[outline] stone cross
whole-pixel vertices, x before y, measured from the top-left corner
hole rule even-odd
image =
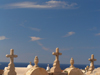
[[[55,55],[55,60],[53,64],[53,66],[50,70],[51,73],[53,73],[53,75],[61,75],[61,70],[59,60],[59,55],[62,55],[62,53],[59,53],[59,48],[56,48],[56,52],[51,53],[54,55]]]
[[[5,56],[10,58],[10,63],[8,64],[7,71],[4,72],[4,75],[16,75],[14,63],[14,57],[19,57],[16,55],[14,55],[14,50],[12,48],[10,51],[10,55],[7,55]]]
[[[96,61],[96,59],[94,59],[94,55],[92,53],[91,58],[92,59],[87,59],[90,61],[90,65],[89,70],[90,71],[92,72],[94,69],[94,61]]]
[[[33,66],[38,67],[38,63],[39,61],[38,56],[35,56],[34,63],[35,65]]]
[[[12,48],[10,51],[10,55],[6,55],[6,57],[10,57],[10,63],[13,63],[14,61],[14,56],[15,58],[19,56],[15,55],[14,54],[14,50]]]
[[[56,56],[55,59],[57,61],[59,61],[59,55],[62,55],[62,53],[59,53],[59,48],[56,48],[56,52],[51,53]]]
[[[74,68],[74,60],[75,59],[71,58],[70,63],[71,64],[70,68]]]

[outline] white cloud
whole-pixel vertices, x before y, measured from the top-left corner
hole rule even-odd
[[[41,40],[43,38],[37,37],[30,37],[31,39],[31,41]]]
[[[98,33],[94,35],[99,36],[100,36],[100,33]]]
[[[0,36],[0,40],[2,40],[9,39],[4,36]]]
[[[42,47],[42,49],[46,50],[46,51],[50,49],[45,47],[44,48],[43,44],[42,44],[39,42],[37,42],[38,45]]]
[[[3,6],[2,8],[6,8],[8,9],[11,8],[9,9],[20,8],[61,8],[70,9],[74,9],[78,7],[76,7],[77,3],[73,3],[69,4],[68,2],[60,1],[55,1],[51,0],[53,1],[49,1],[42,4],[38,4],[35,2],[26,2],[14,3]]]
[[[69,32],[64,36],[62,37],[67,37],[75,34],[75,32],[71,32],[73,31]]]
[[[28,28],[32,30],[37,31],[38,31],[39,33],[40,29],[31,27],[28,27],[24,25],[26,23],[24,22],[28,22],[26,20],[19,25],[25,28]]]

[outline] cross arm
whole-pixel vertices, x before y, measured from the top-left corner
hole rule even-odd
[[[59,55],[62,55],[62,53],[59,53]]]
[[[55,51],[54,53],[53,51],[52,55],[56,55]]]
[[[94,59],[94,61],[97,61],[97,59]]]
[[[90,59],[90,58],[87,60],[92,61],[96,61],[96,59]]]
[[[7,54],[6,57],[10,57],[12,56]]]
[[[15,57],[15,58],[19,56],[15,55],[6,55],[6,57]]]
[[[19,56],[17,55],[13,55],[15,58]]]
[[[51,54],[56,55],[62,55],[62,53],[56,53],[54,52]]]

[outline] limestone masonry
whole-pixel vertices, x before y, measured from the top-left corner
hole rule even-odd
[[[91,58],[87,59],[90,61],[90,66],[86,66],[84,70],[74,67],[74,60],[75,59],[71,58],[70,63],[70,67],[67,68],[63,70],[61,70],[60,65],[59,56],[63,54],[59,52],[59,48],[56,48],[56,51],[51,54],[55,56],[54,64],[53,62],[53,68],[52,66],[50,70],[49,63],[46,70],[45,69],[38,66],[39,61],[38,56],[35,56],[34,60],[34,64],[33,66],[30,61],[30,64],[26,67],[15,67],[14,64],[14,58],[19,57],[16,55],[14,55],[14,51],[12,48],[10,51],[10,55],[7,55],[5,56],[10,58],[10,64],[9,62],[8,67],[5,67],[2,75],[100,75],[100,68],[95,69],[94,65],[94,61],[96,61],[96,59],[94,59],[94,55],[92,53]]]

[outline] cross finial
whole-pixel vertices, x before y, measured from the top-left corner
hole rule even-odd
[[[37,66],[38,68],[38,64],[39,60],[38,61],[38,56],[35,56],[34,63],[36,68]]]
[[[74,60],[75,59],[71,58],[70,63],[71,64],[70,68],[74,68]]]
[[[50,72],[57,73],[61,73],[61,71],[59,59],[59,55],[61,55],[63,54],[59,52],[59,48],[56,48],[56,52],[51,53],[54,55],[55,55],[55,60],[53,64],[53,66],[50,70]]]
[[[10,51],[10,55],[6,55],[6,57],[10,57],[10,63],[14,63],[13,62],[14,56],[15,58],[19,56],[15,55],[14,54],[14,49],[11,49]]]
[[[59,59],[59,55],[62,55],[62,53],[59,53],[59,48],[56,48],[56,52],[51,53],[56,56],[55,60],[58,61]]]
[[[89,61],[94,63],[95,60],[96,62],[96,59],[94,59],[94,55],[92,54],[90,59],[89,57]]]
[[[10,51],[10,55],[7,55],[5,56],[10,58],[10,64],[9,62],[8,66],[7,70],[9,71],[5,71],[4,75],[16,75],[14,63],[14,58],[19,56],[15,55],[14,54],[14,50],[12,48]]]
[[[90,63],[89,71],[93,71],[94,69],[94,61],[96,61],[96,59],[94,59],[94,55],[92,54],[90,59],[87,59],[91,62]]]

